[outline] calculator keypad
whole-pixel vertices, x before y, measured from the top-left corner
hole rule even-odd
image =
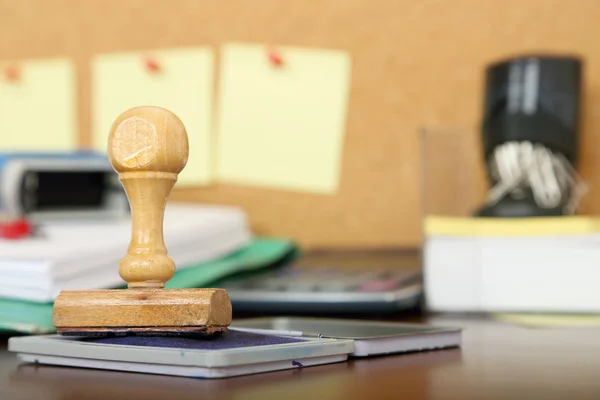
[[[226,288],[268,292],[367,292],[386,292],[398,290],[409,281],[415,278],[415,270],[375,270],[335,268],[298,268],[291,265],[277,270],[268,272],[226,287]]]

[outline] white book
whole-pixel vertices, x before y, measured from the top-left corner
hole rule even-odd
[[[118,263],[127,252],[131,237],[131,218],[116,221],[54,221],[46,223],[41,228],[43,235],[22,240],[0,240],[0,296],[41,302],[52,301],[61,290],[72,289],[99,289],[112,287],[124,284],[118,273]],[[221,257],[247,245],[252,238],[245,213],[236,207],[192,205],[174,203],[167,206],[164,221],[164,237],[169,256],[173,259],[178,269],[194,264]]]

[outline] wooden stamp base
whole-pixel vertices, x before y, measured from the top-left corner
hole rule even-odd
[[[53,311],[53,323],[59,334],[89,336],[124,335],[130,334],[141,335],[210,335],[226,331],[231,322],[232,316],[231,302],[225,289],[129,289],[77,291],[62,291],[55,301]]]
[[[107,336],[113,337],[134,335],[137,336],[175,336],[182,337],[191,336],[195,337],[202,336],[213,336],[218,334],[227,333],[228,326],[199,326],[197,327],[122,327],[100,328],[80,327],[58,328],[57,333],[64,336],[108,337]]]

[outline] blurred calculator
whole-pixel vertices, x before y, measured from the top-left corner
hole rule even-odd
[[[421,271],[405,269],[379,269],[336,267],[302,267],[295,265],[287,265],[277,269],[264,271],[256,275],[232,278],[219,283],[219,287],[226,288],[236,312],[299,313],[335,314],[376,313],[395,312],[414,308],[419,305],[422,294],[422,286]]]

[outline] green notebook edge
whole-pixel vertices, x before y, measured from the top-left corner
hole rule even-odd
[[[299,256],[299,249],[292,240],[281,238],[256,237],[246,246],[230,254],[220,258],[200,263],[177,271],[171,280],[166,283],[166,288],[182,288],[203,287],[233,274],[263,269],[274,265],[291,261]],[[0,298],[0,335],[13,334],[46,334],[55,333],[55,329],[52,324],[52,311],[53,303],[38,303],[4,298]]]

